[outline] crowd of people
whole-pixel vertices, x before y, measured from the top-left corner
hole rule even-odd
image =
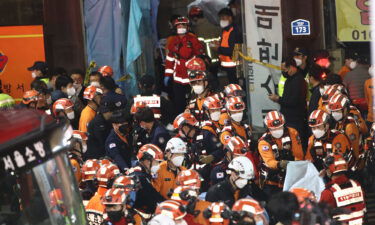
[[[189,31],[189,18],[177,17],[173,22],[174,34],[167,40],[164,85],[173,87],[173,94],[170,98],[157,95],[155,77],[148,75],[140,77],[138,83],[140,94],[128,100],[113,78],[113,72],[110,66],[103,66],[89,74],[86,85],[84,71],[75,70],[68,74],[63,68],[52,71],[51,76],[47,76],[47,65],[43,62],[37,62],[28,69],[34,78],[30,90],[25,92],[21,103],[17,106],[9,95],[1,94],[0,108],[36,109],[44,111],[54,117],[60,124],[69,121],[74,130],[71,141],[73,145],[68,154],[85,207],[89,224],[187,224],[191,225],[226,224],[253,225],[268,224],[364,224],[366,213],[365,190],[373,189],[375,135],[373,97],[374,68],[369,66],[365,57],[354,53],[346,56],[345,64],[337,75],[329,70],[332,60],[327,51],[322,50],[310,55],[304,48],[297,48],[284,60],[277,94],[269,94],[269,99],[279,104],[281,109],[268,112],[264,117],[265,133],[259,137],[254,132],[246,117],[246,91],[238,84],[237,69],[238,63],[232,59],[234,45],[242,41],[235,23],[232,10],[225,8],[219,12],[222,34],[221,41],[214,44],[218,50],[221,70],[226,72],[229,82],[221,91],[217,87],[217,76],[211,72],[212,65],[197,37]],[[318,196],[310,190],[296,187],[287,191],[282,191],[289,162],[303,160],[311,161],[325,181],[326,189]]]

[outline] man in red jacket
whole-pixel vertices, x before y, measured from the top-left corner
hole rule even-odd
[[[184,111],[187,101],[187,95],[190,91],[189,81],[186,66],[186,62],[195,56],[199,55],[204,54],[204,50],[202,45],[194,34],[188,32],[188,28],[189,20],[184,17],[178,17],[173,24],[177,34],[170,41],[167,47],[167,54],[165,66],[165,70],[164,85],[167,86],[173,76],[173,84],[174,100],[176,109],[176,113],[178,114]]]

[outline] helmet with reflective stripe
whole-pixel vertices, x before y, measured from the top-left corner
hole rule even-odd
[[[206,65],[202,58],[194,57],[193,58],[186,62],[185,64],[188,72],[189,80],[190,82],[202,80],[206,79]]]
[[[91,100],[97,95],[102,95],[103,93],[102,89],[94,86],[89,86],[84,90],[83,97],[84,99]]]
[[[314,127],[322,125],[327,123],[329,118],[329,115],[325,112],[321,110],[314,110],[310,115],[309,117],[309,121],[308,122],[310,127]]]
[[[102,204],[105,205],[125,205],[127,197],[124,189],[118,188],[112,188],[108,190],[107,190],[105,194],[102,199]]]
[[[224,93],[226,97],[244,97],[245,95],[245,94],[243,90],[240,85],[236,84],[230,84],[224,87]]]
[[[79,130],[73,130],[72,137],[79,140],[84,140],[85,142],[88,138],[87,134],[85,133],[87,132],[83,132]]]
[[[329,169],[329,170],[332,174],[336,174],[338,173],[347,171],[348,167],[347,161],[345,159],[340,153],[331,153],[324,159],[324,163],[325,167]]]
[[[203,211],[203,216],[207,219],[210,224],[212,223],[216,223],[229,224],[229,222],[231,215],[231,211],[229,207],[225,204],[222,202],[214,202],[207,208]]]
[[[259,203],[259,202],[253,199],[249,198],[244,198],[236,201],[232,208],[232,211],[235,212],[245,212],[249,213],[253,215],[258,215],[264,213],[264,209]]]
[[[227,143],[225,147],[225,149],[229,150],[233,155],[240,156],[245,156],[247,152],[247,147],[245,142],[238,136],[233,136],[232,138],[231,136]]]
[[[192,169],[188,169],[190,170],[184,170],[179,173],[176,178],[176,184],[179,186],[187,186],[191,187],[195,189],[199,189],[201,186],[201,178],[198,172]]]
[[[180,24],[189,25],[189,19],[185,17],[178,17],[178,18],[174,20],[173,25],[175,27]]]
[[[97,171],[100,169],[100,165],[98,160],[96,159],[89,159],[85,161],[81,169],[82,175],[82,181],[85,181],[94,180],[94,179],[96,176]]]
[[[39,92],[35,90],[28,90],[30,91],[26,91],[23,95],[23,99],[22,103],[23,103],[27,105],[33,102],[37,102],[38,100],[38,98]]]
[[[159,161],[163,161],[164,157],[163,153],[158,146],[157,146],[153,144],[146,144],[141,147],[138,152],[137,157],[138,160],[150,159],[151,160],[153,159]]]
[[[235,158],[229,163],[228,168],[230,170],[233,172],[237,173],[239,177],[245,179],[250,180],[254,178],[255,177],[254,172],[254,168],[253,164],[250,159],[244,156],[239,156]]]
[[[181,219],[186,215],[186,211],[182,204],[176,201],[172,200],[166,200],[158,205],[155,211],[155,215],[159,215],[161,214],[166,216],[176,221]]]
[[[265,117],[264,122],[268,129],[269,127],[270,129],[282,127],[285,123],[285,119],[283,115],[280,112],[276,111],[271,111],[267,113]]]
[[[341,110],[348,106],[349,104],[349,99],[344,95],[340,93],[337,93],[331,97],[328,103],[328,109],[331,111],[336,111]]]
[[[245,110],[245,104],[242,99],[243,98],[237,97],[231,97],[227,100],[226,105],[226,109],[229,111],[241,111]]]
[[[98,73],[99,72],[104,76],[111,76],[109,77],[113,76],[113,69],[109,66],[106,65],[101,67],[98,69]]]
[[[183,205],[185,206],[188,205],[189,201],[190,200],[191,200],[198,197],[198,194],[197,189],[194,188],[189,186],[177,186],[173,191],[171,198],[171,200],[174,200],[179,202]]]
[[[180,128],[184,125],[194,126],[198,126],[198,122],[194,116],[190,113],[185,112],[180,114],[175,118],[173,125],[175,129],[179,129]]]
[[[166,145],[165,151],[169,151],[170,153],[175,154],[181,153],[183,154],[187,152],[187,146],[185,142],[180,138],[174,137],[169,140]]]
[[[126,194],[130,193],[131,191],[135,191],[139,188],[140,184],[138,179],[134,176],[126,176],[122,175],[118,177],[117,177],[114,182],[113,185],[114,188],[120,188],[124,189]]]
[[[58,113],[62,111],[64,111],[70,108],[73,108],[74,104],[70,99],[65,98],[61,98],[54,102],[52,109],[53,113],[54,116],[58,116]]]
[[[340,93],[340,90],[338,85],[332,85],[328,87],[323,93],[322,98],[322,102],[324,103],[328,103],[328,102],[332,96],[338,93]]]
[[[203,103],[203,107],[205,110],[209,110],[222,109],[223,107],[220,99],[216,96],[210,96],[206,97]]]
[[[99,170],[97,172],[96,177],[98,181],[98,184],[99,186],[109,188],[109,187],[112,183],[116,177],[116,176],[120,174],[119,168],[115,165],[113,164],[109,164],[111,165],[105,165],[101,166]]]

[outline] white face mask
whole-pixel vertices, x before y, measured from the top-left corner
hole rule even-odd
[[[225,28],[225,27],[229,26],[229,21],[227,20],[220,20],[220,26],[221,28]]]
[[[31,74],[33,79],[35,79],[37,76],[36,72],[32,72]]]
[[[87,150],[87,144],[84,144],[83,142],[82,147],[82,151],[84,154]]]
[[[90,86],[100,87],[100,83],[98,81],[94,81],[90,83]]]
[[[187,30],[186,28],[177,28],[177,34],[186,34]]]
[[[174,166],[178,167],[182,166],[184,160],[184,156],[176,156],[178,157],[173,157],[171,161],[174,165]]]
[[[215,121],[219,121],[221,113],[220,111],[215,111],[217,112],[210,113],[211,120]]]
[[[354,70],[353,69],[357,66],[357,62],[356,61],[352,61],[352,63],[351,61],[349,65],[350,69]]]
[[[294,58],[294,59],[296,63],[296,65],[297,67],[302,65],[302,60],[298,58]]]
[[[192,86],[194,92],[198,95],[203,93],[204,91],[204,86],[202,85],[196,85]]]
[[[326,132],[325,131],[324,129],[316,129],[312,130],[312,132],[315,137],[316,138],[318,139],[324,136]]]
[[[241,122],[243,117],[243,112],[239,112],[235,113],[232,113],[231,116],[232,119],[237,122]]]
[[[73,120],[75,116],[74,111],[70,112],[66,114],[68,119],[71,120]]]
[[[236,187],[238,187],[240,189],[244,188],[248,183],[248,180],[246,179],[240,178],[236,180],[235,183]]]
[[[343,113],[340,111],[334,111],[333,113],[332,111],[332,116],[335,120],[336,121],[340,121],[343,117]]]
[[[67,91],[67,95],[70,97],[75,95],[76,91],[74,87],[70,87],[72,88],[68,88]]]
[[[160,167],[159,163],[158,165],[153,165],[151,168],[151,172],[150,170],[151,174],[152,175],[156,175],[160,168]]]
[[[275,138],[281,138],[283,136],[284,128],[282,127],[280,128],[274,129],[270,129],[270,131],[271,135]]]
[[[375,76],[375,67],[373,66],[371,66],[368,71],[369,75],[373,77]]]

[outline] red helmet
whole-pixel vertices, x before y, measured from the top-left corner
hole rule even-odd
[[[245,110],[245,104],[242,99],[243,98],[237,97],[232,97],[228,99],[226,103],[226,109],[229,111],[241,111]]]
[[[201,178],[198,172],[192,169],[187,169],[189,170],[184,170],[179,173],[176,178],[176,184],[179,186],[187,186],[191,187],[195,189],[199,189],[201,186]]]
[[[106,65],[101,67],[98,69],[98,73],[99,71],[105,78],[105,76],[109,76],[112,77],[113,75],[113,69],[109,66]]]
[[[198,17],[203,17],[203,11],[200,7],[196,6],[192,6],[190,9],[188,14],[189,18]]]
[[[30,91],[26,91],[23,95],[23,100],[22,102],[27,105],[33,102],[37,102],[39,99],[38,94],[39,96],[39,92],[35,90],[28,90]]]
[[[324,103],[328,103],[328,102],[332,96],[336,94],[336,93],[340,93],[339,86],[337,85],[332,85],[328,87],[323,93],[322,98],[322,102]]]
[[[197,188],[196,190],[195,188],[188,186],[177,186],[174,190],[172,196],[171,195],[171,200],[174,200],[179,202],[183,205],[185,206],[188,205],[189,200],[190,200],[193,198],[197,198],[198,196]]]
[[[247,152],[247,146],[245,142],[239,137],[237,136],[232,136],[228,141],[225,147],[225,149],[229,150],[233,155],[240,156],[245,156]]]
[[[79,130],[73,130],[72,136],[73,138],[86,141],[88,138],[87,134],[85,133],[87,132],[83,132]]]
[[[97,95],[102,95],[103,93],[102,89],[99,88],[94,86],[89,86],[84,90],[83,97],[84,99],[91,100]]]
[[[98,160],[94,159],[89,159],[85,161],[81,169],[82,175],[82,181],[85,181],[94,180],[95,177],[97,172],[100,168],[100,165]]]
[[[344,95],[340,93],[337,93],[331,97],[328,103],[328,109],[331,111],[336,111],[341,110],[348,106],[349,104],[349,99]]]
[[[347,171],[348,167],[347,161],[345,159],[341,154],[337,153],[331,153],[324,159],[324,163],[325,165],[333,175],[338,173]]]
[[[172,200],[166,200],[158,205],[155,211],[155,215],[159,215],[162,214],[174,220],[179,220],[185,217],[186,213],[186,209],[182,206],[182,204],[176,201]]]
[[[141,102],[136,102],[132,105],[131,110],[131,114],[134,115],[135,115],[135,114],[138,110],[142,108],[146,108],[147,106],[148,105],[144,102],[140,101]]]
[[[124,189],[118,188],[112,188],[108,190],[107,190],[101,201],[103,205],[125,205],[127,197]]]
[[[186,62],[185,64],[188,71],[189,79],[190,82],[192,82],[206,79],[206,65],[203,59],[197,57],[193,57],[193,58]]]
[[[108,185],[110,185],[112,180],[114,180],[117,175],[120,174],[119,168],[115,165],[113,164],[109,164],[111,165],[102,165],[96,174],[96,177],[98,181],[98,185],[102,187],[109,188]]]
[[[117,177],[114,182],[113,185],[114,188],[120,188],[124,189],[126,194],[130,193],[129,192],[137,190],[139,186],[140,185],[138,180],[133,176],[126,176],[122,175],[122,176]]]
[[[297,198],[299,203],[302,204],[308,199],[315,202],[317,201],[316,197],[313,192],[309,190],[304,188],[300,188],[296,187],[297,188],[293,188],[289,191],[294,194],[295,194]]]
[[[215,223],[219,223],[227,225],[229,222],[231,215],[231,211],[229,207],[225,204],[222,202],[213,202],[210,206],[203,211],[203,216],[207,219],[210,224]]]
[[[224,87],[224,93],[226,97],[244,97],[245,95],[245,94],[243,90],[240,85],[236,84],[230,84]]]
[[[314,127],[322,125],[327,123],[329,118],[329,115],[325,112],[321,110],[314,110],[310,115],[309,117],[309,121],[308,122],[310,127]]]
[[[278,128],[283,126],[285,123],[285,119],[283,115],[280,112],[276,111],[271,111],[267,113],[265,117],[264,122],[267,127],[267,128],[272,129]]]
[[[258,215],[264,213],[264,209],[256,200],[248,198],[244,198],[236,201],[232,208],[232,211],[235,212],[242,212],[249,213],[253,215]]]
[[[173,123],[174,128],[177,129],[181,128],[183,125],[198,126],[198,122],[194,116],[190,113],[185,112],[178,115],[175,119]]]
[[[70,99],[65,98],[61,98],[54,102],[53,106],[52,107],[53,114],[56,118],[57,117],[59,112],[62,111],[64,111],[70,108],[73,108],[74,104]]]
[[[153,144],[146,144],[141,147],[138,152],[137,157],[138,160],[141,160],[145,158],[153,159],[158,161],[162,161],[164,160],[164,156],[162,151],[161,151],[159,147]]]
[[[113,162],[112,159],[111,159],[107,157],[104,157],[100,159],[99,162],[100,166],[106,165],[110,165],[114,163]]]
[[[178,17],[178,18],[174,20],[173,25],[175,27],[180,24],[189,25],[189,19],[185,17]]]
[[[203,107],[205,110],[209,110],[222,109],[222,103],[220,99],[216,96],[208,96],[210,97],[206,97],[203,103]]]

